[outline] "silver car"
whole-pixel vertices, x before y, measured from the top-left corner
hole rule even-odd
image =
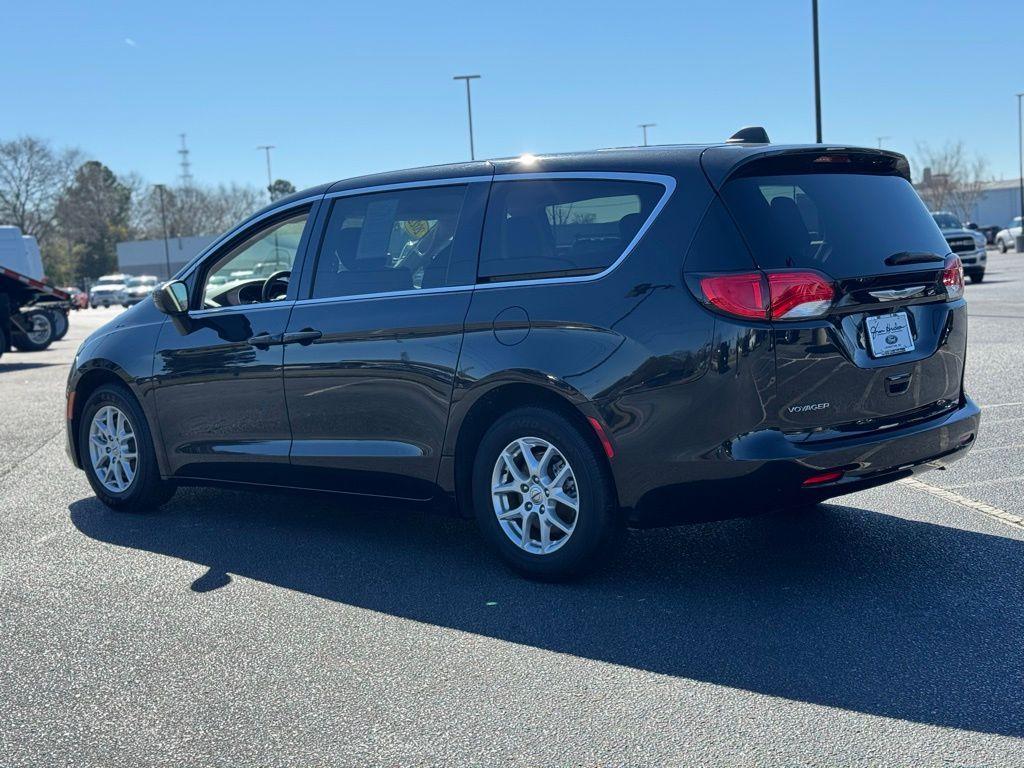
[[[157,276],[147,275],[128,278],[124,292],[123,306],[127,308],[136,304],[148,297],[159,282]]]

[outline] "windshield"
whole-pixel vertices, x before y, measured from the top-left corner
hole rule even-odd
[[[909,182],[900,176],[832,173],[809,173],[786,175],[741,177],[724,184],[722,195],[746,240],[758,265],[767,269],[796,267],[820,269],[834,277],[885,273],[885,258],[906,251],[946,255],[949,247],[921,200]]]
[[[947,213],[934,213],[932,216],[938,226],[942,229],[963,229],[961,221],[951,214]]]

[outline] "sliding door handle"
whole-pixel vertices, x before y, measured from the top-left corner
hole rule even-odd
[[[279,345],[283,343],[280,335],[272,335],[265,332],[256,335],[248,339],[248,343],[252,346],[258,349],[268,349],[273,345]]]
[[[286,344],[295,343],[306,345],[318,340],[323,336],[322,332],[318,330],[308,328],[301,331],[284,334],[282,343]]]

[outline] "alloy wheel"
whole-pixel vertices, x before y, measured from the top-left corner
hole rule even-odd
[[[565,545],[575,529],[579,514],[579,491],[573,469],[561,451],[548,441],[537,437],[523,437],[509,443],[499,456],[492,471],[491,492],[493,509],[503,532],[517,547],[534,554],[550,554]]]
[[[106,405],[97,410],[92,419],[89,430],[89,449],[91,464],[97,478],[104,488],[115,493],[122,493],[130,487],[138,471],[138,443],[133,427],[126,414],[115,406]]]

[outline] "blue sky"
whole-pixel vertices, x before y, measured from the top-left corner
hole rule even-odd
[[[0,69],[5,108],[0,111],[0,139],[29,133],[81,148],[119,172],[136,170],[151,181],[176,181],[178,133],[187,132],[194,174],[199,181],[266,184],[261,144],[274,144],[274,175],[303,186],[362,173],[465,159],[468,155],[464,87],[452,74],[480,73],[473,90],[477,156],[490,157],[634,144],[640,142],[639,122],[654,122],[652,144],[723,139],[743,124],[763,124],[774,142],[813,141],[810,0],[711,2],[452,2],[216,3],[8,3],[2,15],[5,64]],[[932,2],[820,0],[825,141],[874,145],[885,135],[885,145],[914,156],[919,142],[963,141],[987,159],[994,178],[1017,176],[1016,92],[1024,90],[1024,1]]]

